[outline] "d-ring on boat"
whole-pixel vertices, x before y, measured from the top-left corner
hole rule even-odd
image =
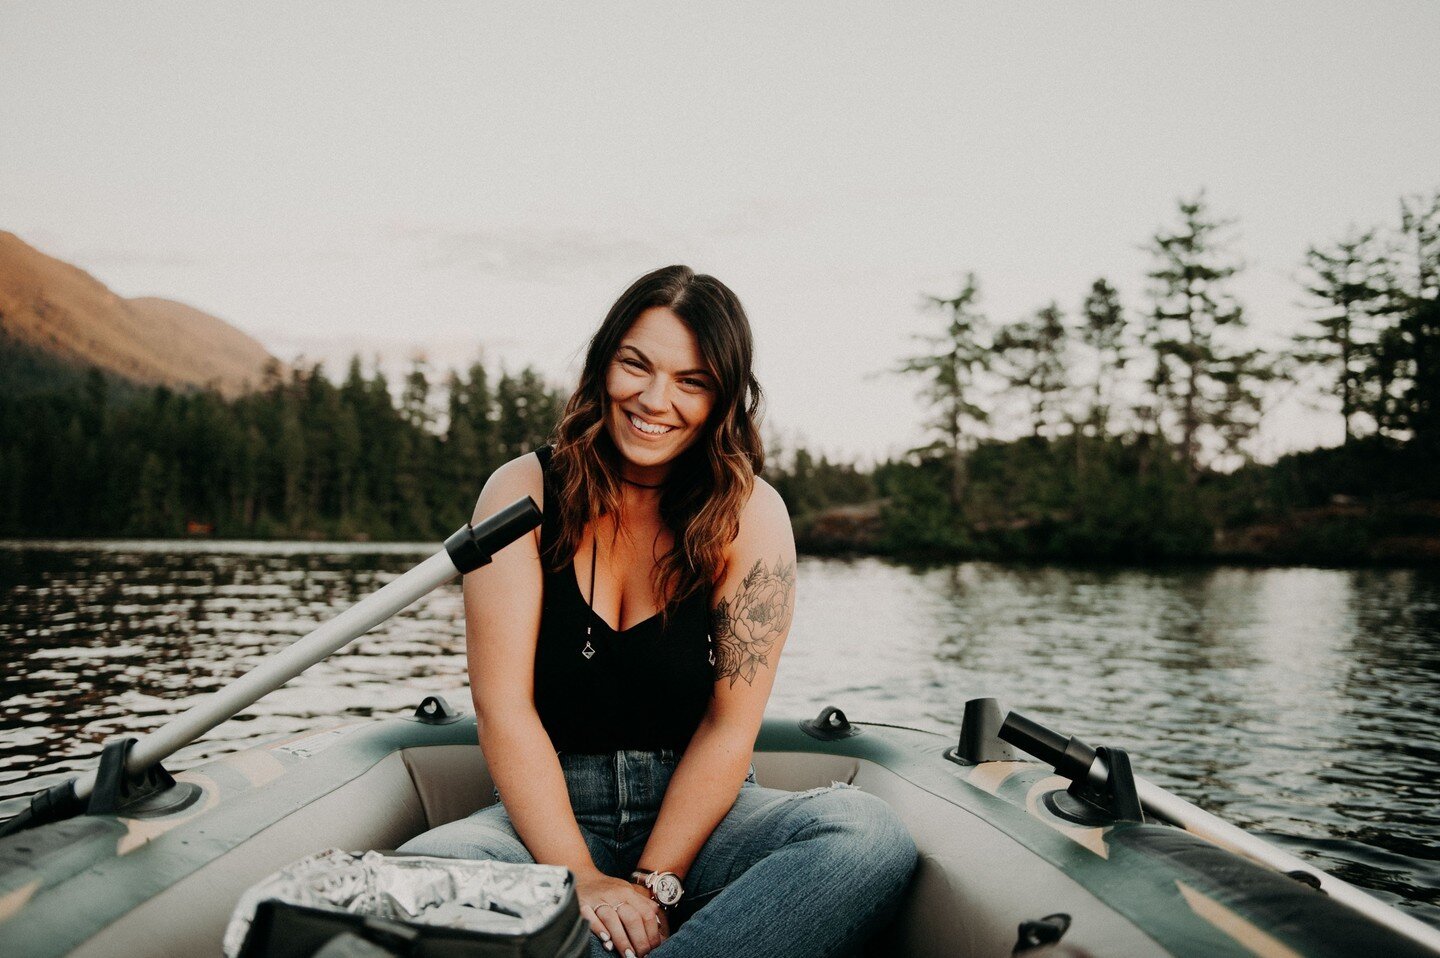
[[[823,789],[837,782],[871,791],[894,806],[917,843],[921,859],[901,912],[875,955],[929,956],[1089,955],[1100,956],[1440,956],[1440,932],[1136,776],[1122,749],[1093,748],[979,698],[965,703],[959,741],[916,730],[852,721],[834,707],[807,721],[766,719],[753,760],[762,784],[793,790]],[[444,582],[487,563],[492,553],[539,524],[539,511],[528,498],[452,535],[435,555],[153,733],[108,744],[96,770],[36,794],[29,807],[0,830],[0,956],[171,956],[217,954],[231,912],[244,890],[297,858],[329,848],[390,849],[429,828],[466,816],[492,800],[492,787],[473,722],[431,695],[410,719],[370,721],[308,733],[229,755],[172,776],[160,764],[166,757]]]

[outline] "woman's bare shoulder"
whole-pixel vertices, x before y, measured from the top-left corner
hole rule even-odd
[[[485,484],[476,507],[476,518],[489,514],[525,496],[531,497],[542,511],[545,507],[543,489],[543,471],[538,456],[534,452],[521,455],[505,463],[494,470]]]
[[[741,510],[737,534],[734,544],[744,545],[778,539],[790,540],[793,536],[789,514],[785,502],[777,490],[762,478],[757,476],[749,498]]]

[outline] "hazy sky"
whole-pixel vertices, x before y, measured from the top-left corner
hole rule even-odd
[[[922,293],[952,294],[965,271],[977,272],[989,316],[1007,322],[1054,299],[1073,315],[1094,277],[1108,275],[1134,310],[1143,307],[1144,240],[1173,217],[1175,199],[1205,187],[1217,213],[1239,218],[1232,237],[1249,267],[1234,285],[1262,341],[1277,343],[1304,322],[1294,278],[1307,244],[1335,240],[1352,224],[1393,223],[1398,196],[1440,188],[1440,6],[1433,3],[702,3],[185,3],[0,3],[0,227],[90,271],[121,294],[173,297],[228,319],[284,358],[382,354],[401,362],[419,347],[438,365],[469,362],[478,352],[513,367],[530,362],[568,384],[585,340],[615,297],[638,274],[677,260],[718,276],[738,292],[753,319],[771,426],[835,453],[878,456],[919,442],[914,384],[883,373],[940,319],[917,309]],[[1339,417],[1308,412],[1293,396],[1270,418],[1262,452],[1339,439]]]

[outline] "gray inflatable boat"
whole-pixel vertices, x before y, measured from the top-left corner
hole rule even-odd
[[[854,722],[832,707],[810,720],[767,718],[756,745],[757,778],[766,786],[805,791],[847,782],[885,799],[900,814],[921,856],[901,911],[876,954],[970,958],[1052,954],[1107,956],[1440,956],[1440,932],[1143,780],[1119,749],[1092,748],[982,699],[964,703],[960,740],[911,729]],[[461,529],[435,556],[155,733],[110,744],[96,771],[36,794],[29,809],[5,826],[0,841],[0,956],[186,956],[219,954],[227,921],[245,890],[287,864],[325,849],[393,849],[425,830],[462,817],[492,801],[492,782],[479,746],[474,719],[453,711],[437,695],[426,699],[412,716],[322,729],[225,756],[171,776],[161,759],[449,578],[474,568],[538,520],[532,504],[518,503],[481,527]]]

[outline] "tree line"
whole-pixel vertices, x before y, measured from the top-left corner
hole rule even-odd
[[[1242,265],[1228,234],[1235,222],[1214,215],[1204,192],[1178,202],[1173,223],[1156,231],[1145,244],[1150,258],[1144,305],[1126,307],[1111,280],[1097,277],[1071,315],[1055,299],[1009,324],[995,324],[983,311],[979,279],[970,273],[953,295],[925,295],[923,306],[940,314],[941,328],[895,370],[919,381],[928,443],[862,474],[799,449],[784,457],[776,478],[802,522],[825,508],[869,498],[883,502],[879,520],[857,537],[876,551],[1114,559],[1197,558],[1212,554],[1217,530],[1357,493],[1423,495],[1440,460],[1440,195],[1404,197],[1394,226],[1357,231],[1304,251],[1298,279],[1313,318],[1286,346],[1266,348],[1251,335],[1249,315],[1232,289]],[[1279,392],[1302,384],[1334,398],[1345,429],[1342,449],[1288,457],[1273,468],[1254,463],[1250,448],[1267,406]],[[845,545],[844,516],[829,517],[842,526],[836,536],[816,535],[818,545]]]
[[[1231,286],[1242,265],[1227,234],[1233,223],[1214,214],[1204,193],[1177,202],[1174,221],[1151,235],[1144,304],[1127,306],[1108,277],[1096,278],[1071,312],[1054,299],[1006,325],[990,321],[973,273],[952,294],[924,296],[941,327],[894,370],[919,382],[927,442],[906,455],[867,466],[772,442],[766,476],[785,496],[804,544],[879,552],[1143,560],[1210,556],[1218,530],[1354,494],[1391,502],[1430,495],[1440,449],[1440,196],[1406,197],[1395,225],[1351,232],[1303,252],[1297,278],[1314,318],[1287,346],[1265,348],[1249,335],[1249,316]],[[316,367],[269,371],[264,387],[239,399],[128,385],[97,373],[63,374],[42,357],[8,348],[0,359],[0,536],[170,536],[201,532],[227,537],[435,539],[468,518],[478,490],[494,467],[548,439],[564,398],[532,368],[497,372],[480,362],[440,379],[420,361],[396,384],[354,359],[338,384]],[[1249,449],[1268,402],[1302,381],[1337,404],[1345,444],[1260,465]],[[1365,533],[1351,526],[1315,547],[1343,554]]]
[[[482,482],[497,465],[547,440],[564,400],[533,368],[497,374],[479,362],[446,377],[441,390],[424,362],[416,362],[395,389],[378,369],[367,374],[357,357],[340,384],[331,383],[318,366],[282,374],[278,366],[268,371],[264,388],[231,402],[209,391],[189,392],[121,386],[94,370],[61,392],[0,397],[0,536],[170,536],[199,532],[228,537],[431,539],[448,534],[469,517]]]

